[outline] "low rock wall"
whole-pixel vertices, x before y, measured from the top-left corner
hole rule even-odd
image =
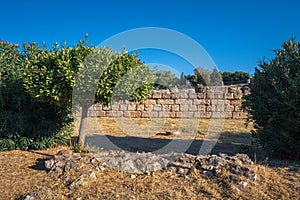
[[[91,107],[88,114],[89,116],[104,117],[120,117],[143,118],[163,118],[167,117],[172,118],[206,118],[217,117],[231,119],[246,119],[248,114],[241,109],[243,97],[249,93],[249,88],[246,86],[224,86],[222,87],[206,87],[195,89],[160,90],[154,90],[152,94],[145,100],[139,103],[122,100],[113,103],[113,105],[109,107],[104,106],[101,104],[96,104]]]

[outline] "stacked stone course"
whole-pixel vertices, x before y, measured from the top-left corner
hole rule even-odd
[[[201,91],[195,91],[195,89],[160,90],[154,90],[152,94],[145,100],[139,103],[135,102],[130,102],[125,100],[121,100],[118,102],[114,102],[112,106],[108,107],[98,104],[93,105],[89,110],[89,116],[102,117],[120,117],[143,118],[162,118],[166,117],[173,118],[206,118],[217,117],[231,119],[243,119],[247,118],[247,113],[242,110],[243,97],[249,93],[249,88],[246,86],[226,86],[222,87],[207,87],[201,88]]]

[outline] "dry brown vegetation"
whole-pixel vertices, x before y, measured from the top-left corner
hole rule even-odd
[[[251,182],[245,187],[235,184],[226,171],[219,177],[208,177],[198,172],[194,172],[186,176],[177,175],[158,172],[135,176],[114,170],[96,173],[97,179],[89,181],[81,187],[75,188],[68,188],[63,185],[61,179],[49,176],[45,170],[43,162],[51,156],[56,154],[59,150],[71,148],[67,146],[63,146],[43,151],[20,151],[0,152],[0,199],[15,199],[35,191],[39,191],[36,199],[299,199],[300,187],[300,170],[299,162],[290,161],[267,160],[262,157],[258,164],[256,164],[258,177],[256,181]],[[251,148],[251,138],[249,133],[252,127],[244,128],[244,121],[238,120],[226,120],[223,129],[222,134],[217,145],[212,152],[226,151],[226,148],[234,148],[227,151],[234,153],[241,152],[248,153],[251,158],[255,152]],[[127,136],[116,125],[113,119],[109,118],[99,118],[102,129],[108,134],[118,137]],[[198,134],[196,140],[203,140],[209,121],[203,120],[198,128]],[[162,131],[169,129],[176,129],[176,120],[167,120]],[[134,120],[142,126],[150,122],[140,119]],[[169,139],[165,136],[154,135],[150,137],[160,137],[164,139]],[[256,153],[261,155],[261,151]]]

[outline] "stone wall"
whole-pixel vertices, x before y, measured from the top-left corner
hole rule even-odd
[[[93,105],[89,110],[89,116],[106,117],[122,117],[143,118],[147,118],[151,117],[156,118],[164,117],[175,118],[190,118],[195,117],[199,118],[224,117],[228,119],[242,119],[247,118],[247,113],[242,111],[241,106],[243,101],[242,97],[250,92],[248,86],[225,86],[223,87],[206,87],[195,89],[160,90],[154,90],[147,100],[145,100],[140,103],[135,103],[122,100],[114,103],[111,107],[106,107],[100,104]]]

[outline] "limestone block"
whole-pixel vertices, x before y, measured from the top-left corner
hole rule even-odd
[[[139,111],[130,111],[130,117],[133,118],[140,118],[141,117],[141,113],[143,112]]]
[[[176,99],[175,102],[175,104],[181,104],[179,105],[183,104],[187,104],[185,105],[189,104],[189,105],[193,104],[193,99]]]
[[[206,110],[206,105],[198,105],[198,107],[197,111],[201,112],[205,112]]]
[[[136,109],[136,104],[135,103],[131,103],[129,104],[128,105],[128,111],[135,111]]]
[[[157,101],[154,99],[146,99],[148,100],[144,100],[143,103],[146,105],[152,105],[157,104]]]
[[[168,116],[171,118],[176,118],[176,112],[170,111],[169,113],[168,111]]]
[[[197,105],[189,105],[189,111],[198,111]]]
[[[153,109],[153,105],[149,104],[151,105],[147,104],[145,104],[144,106],[144,110],[147,111],[152,111]]]
[[[154,105],[153,106],[153,110],[156,111],[161,111],[162,109],[162,105],[158,104]]]
[[[205,99],[206,97],[206,93],[204,92],[200,92],[202,93],[197,93],[197,98],[200,99]]]
[[[164,118],[168,117],[168,113],[163,111],[159,111],[161,112],[158,112],[158,117],[160,118]]]
[[[188,111],[189,109],[189,105],[183,104],[181,104],[180,107],[180,111]]]
[[[194,112],[194,118],[198,118],[205,119],[211,118],[212,113],[210,112]]]
[[[125,111],[128,110],[128,105],[126,104],[120,104],[120,106],[119,106],[121,111]]]
[[[171,97],[171,93],[168,89],[167,91],[162,93],[162,99],[170,99]]]
[[[151,112],[150,113],[150,117],[153,118],[158,118],[159,116],[159,111],[153,111]]]
[[[102,110],[104,111],[108,111],[111,110],[111,107],[107,106],[103,106]]]
[[[143,111],[144,109],[144,104],[137,104],[136,106],[136,110],[139,111]]]
[[[172,99],[158,99],[157,102],[157,104],[164,104],[162,105],[167,104],[174,104],[174,100]]]
[[[244,112],[232,112],[233,116],[231,117],[234,119],[246,119],[248,116],[248,114]]]
[[[113,117],[113,113],[110,109],[109,111],[106,111],[106,117]]]
[[[181,114],[181,118],[193,118],[194,116],[194,112],[188,112],[190,111],[186,112],[182,112]]]
[[[179,111],[180,110],[180,106],[176,104],[172,105],[171,106],[171,111]]]
[[[188,91],[186,90],[182,90],[179,94],[179,98],[184,99],[188,99],[189,98],[188,93]]]
[[[154,90],[152,95],[152,99],[161,99],[161,92],[156,90]]]
[[[109,111],[107,112],[112,112],[113,117],[122,117],[123,115],[123,111],[112,110],[114,111]]]
[[[161,105],[163,106],[163,110],[166,111],[171,111],[171,109],[172,105]]]
[[[193,99],[193,104],[196,105],[203,105],[207,104],[207,100],[205,99]]]

